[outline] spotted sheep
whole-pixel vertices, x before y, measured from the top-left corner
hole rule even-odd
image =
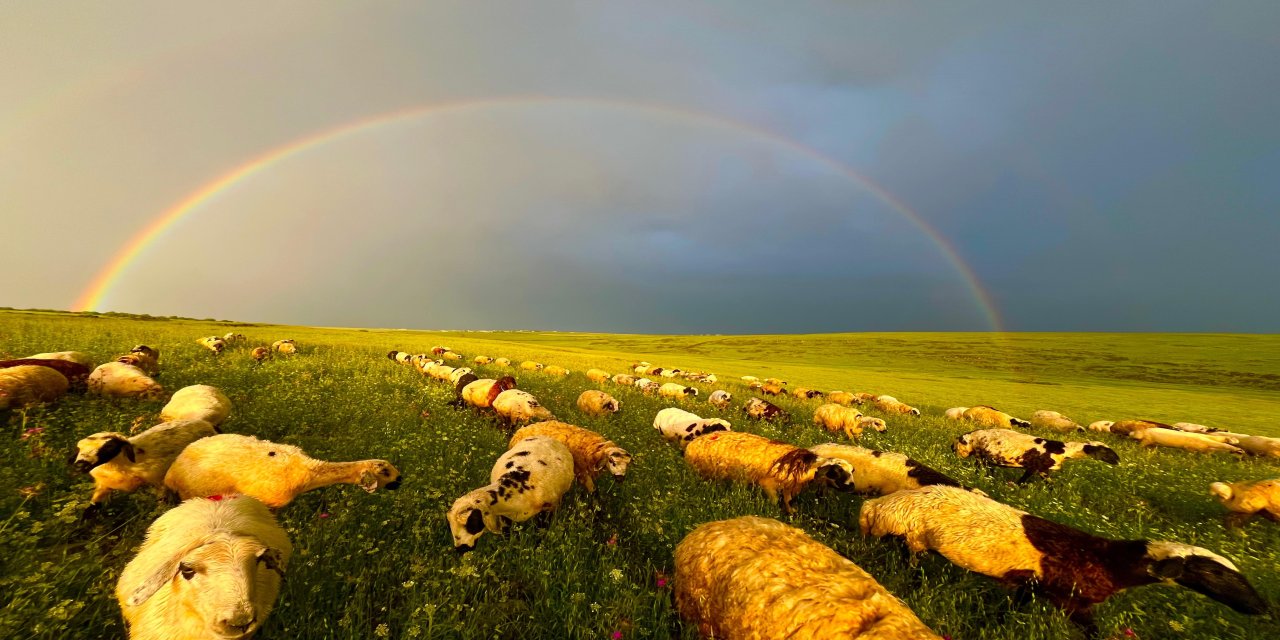
[[[563,367],[556,365],[550,365],[543,368],[542,372],[548,375],[554,376],[565,377],[569,375],[571,371]]]
[[[695,438],[685,449],[684,459],[701,477],[708,479],[751,483],[762,489],[771,500],[779,502],[785,514],[792,513],[791,500],[813,482],[842,491],[853,491],[853,486],[850,481],[853,471],[850,464],[844,460],[824,458],[806,449],[753,434],[729,431],[720,431]]]
[[[936,485],[913,490],[900,491],[864,502],[858,519],[863,536],[901,536],[912,553],[934,550],[959,567],[994,578],[1009,587],[1026,588],[1049,599],[1092,635],[1097,634],[1093,608],[1121,590],[1156,583],[1183,585],[1246,614],[1264,614],[1268,606],[1231,561],[1203,548],[1172,542],[1140,540],[1111,540],[1044,519],[957,487]]]
[[[701,524],[675,546],[675,604],[684,621],[706,638],[759,638],[899,640],[941,640],[910,609],[854,563],[799,530],[772,519],[750,516]]]
[[[663,384],[659,387],[658,392],[661,397],[680,399],[693,397],[696,398],[699,392],[696,388],[685,386],[679,383],[672,382]]]
[[[631,386],[635,384],[636,380],[634,376],[626,374],[617,374],[611,377],[612,383],[622,386]]]
[[[554,420],[554,415],[531,394],[519,389],[508,389],[498,394],[493,400],[491,405],[498,416],[512,426],[532,421]]]
[[[516,380],[509,375],[498,379],[476,379],[463,387],[460,394],[462,402],[478,409],[490,408],[497,397],[503,392],[516,387]]]
[[[1280,479],[1250,481],[1231,483],[1217,482],[1210,484],[1210,492],[1228,511],[1226,518],[1226,527],[1231,528],[1242,526],[1256,515],[1261,515],[1273,522],[1280,522]]]
[[[628,466],[632,459],[631,454],[598,433],[575,425],[556,421],[547,421],[528,425],[516,431],[510,441],[510,447],[515,447],[526,438],[537,436],[550,437],[565,445],[573,455],[574,479],[590,493],[595,491],[595,479],[607,468],[616,483],[625,480]]]
[[[958,481],[902,454],[837,443],[827,443],[808,448],[820,457],[844,460],[850,464],[853,470],[850,480],[856,492],[877,495],[885,495],[898,491],[914,489],[932,485],[938,485],[962,487]]]
[[[756,398],[751,398],[743,405],[743,410],[749,418],[757,420],[771,421],[784,420],[788,418],[789,414],[779,407],[767,401]]]
[[[501,534],[509,522],[522,522],[542,513],[557,509],[565,493],[571,488],[574,478],[574,460],[572,452],[564,443],[547,436],[533,436],[519,441],[498,459],[491,470],[490,483],[465,494],[455,501],[446,516],[456,550],[463,552],[473,549],[478,538],[486,532]]]
[[[1112,449],[1099,442],[1065,442],[1037,437],[1030,434],[1004,429],[976,430],[960,436],[953,445],[954,452],[961,458],[973,456],[981,463],[994,466],[1026,469],[1018,482],[1023,484],[1035,476],[1048,477],[1049,472],[1059,470],[1067,459],[1090,457],[1115,466],[1119,461],[1119,457]]]
[[[721,389],[712,392],[708,398],[708,403],[714,407],[724,410],[728,408],[732,400],[732,395],[726,391]]]
[[[657,395],[661,386],[661,384],[648,378],[641,378],[636,380],[634,386],[640,390],[645,395]]]
[[[668,442],[676,443],[683,449],[696,438],[709,433],[731,430],[731,424],[724,420],[716,418],[704,418],[692,413],[676,407],[671,407],[660,410],[656,415],[653,424],[655,430]]]

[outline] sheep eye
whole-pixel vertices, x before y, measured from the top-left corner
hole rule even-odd
[[[179,568],[179,572],[183,579],[188,580],[193,579],[196,573],[195,569],[186,563],[182,563]]]

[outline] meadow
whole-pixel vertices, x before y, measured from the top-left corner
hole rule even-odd
[[[102,362],[141,343],[159,348],[164,388],[210,383],[226,391],[236,407],[222,429],[300,446],[314,457],[331,460],[388,458],[405,474],[401,489],[370,494],[345,484],[306,493],[278,514],[296,547],[279,600],[259,638],[694,638],[694,630],[681,626],[671,596],[672,549],[702,522],[748,514],[779,518],[803,529],[866,569],[940,634],[956,639],[1044,639],[1073,637],[1065,618],[1044,601],[1015,604],[1010,593],[986,577],[967,573],[934,554],[912,563],[898,541],[863,539],[856,528],[861,496],[802,494],[790,519],[753,488],[704,482],[652,431],[653,414],[670,403],[621,386],[591,384],[581,373],[591,366],[622,373],[633,360],[716,372],[739,406],[750,394],[734,382],[740,375],[776,376],[807,387],[888,393],[923,410],[922,417],[885,416],[889,431],[863,435],[863,445],[902,452],[1018,508],[1107,537],[1166,539],[1204,546],[1231,558],[1273,606],[1280,601],[1280,526],[1256,518],[1241,533],[1224,530],[1221,507],[1207,494],[1210,482],[1280,477],[1280,462],[1144,449],[1120,437],[1093,433],[1121,454],[1120,466],[1075,460],[1050,480],[1015,487],[1013,469],[986,473],[950,452],[949,442],[972,427],[941,418],[947,406],[990,404],[1017,415],[1053,408],[1079,421],[1132,418],[1195,422],[1261,435],[1280,435],[1280,336],[1129,334],[857,334],[794,336],[655,336],[517,332],[495,333],[311,328],[205,321],[118,318],[81,314],[0,311],[0,358],[57,350],[83,350]],[[52,405],[2,414],[0,500],[0,638],[111,638],[125,635],[113,585],[151,521],[169,507],[148,491],[115,496],[95,519],[83,520],[92,482],[67,466],[67,454],[85,434],[153,426],[163,401],[110,401],[70,394]],[[549,523],[515,525],[506,536],[485,535],[472,553],[456,555],[443,515],[457,496],[483,484],[509,437],[486,416],[448,406],[452,390],[386,358],[389,349],[420,353],[439,343],[462,353],[559,364],[574,371],[565,379],[518,371],[513,375],[561,419],[599,431],[635,455],[625,484],[603,477],[594,496],[574,487]],[[1114,638],[1280,638],[1275,617],[1246,617],[1189,590],[1151,586],[1123,592],[1098,608],[1099,626]],[[818,401],[774,400],[794,415],[790,423],[752,424],[734,409],[724,412],[735,428],[807,446],[836,439],[809,422]],[[579,414],[573,400],[587,388],[602,388],[621,400],[623,412],[609,419]],[[248,350],[284,337],[297,339],[301,353],[255,364]],[[194,344],[197,336],[243,332],[249,343],[217,356]],[[704,416],[718,413],[700,399],[684,407]]]

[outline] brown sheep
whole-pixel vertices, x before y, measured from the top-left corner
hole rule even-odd
[[[617,483],[623,481],[632,456],[614,443],[593,431],[566,423],[555,421],[546,421],[528,425],[516,431],[509,444],[509,448],[513,448],[521,441],[532,436],[547,436],[564,444],[572,452],[575,479],[589,492],[595,492],[595,479],[607,467]]]
[[[704,478],[745,482],[757,485],[773,500],[780,500],[783,512],[792,513],[791,500],[814,480],[843,491],[854,490],[849,478],[854,474],[851,465],[843,460],[823,458],[806,449],[753,434],[730,431],[716,431],[694,439],[685,449],[684,460]]]
[[[499,379],[477,379],[464,386],[461,392],[461,398],[463,402],[479,409],[490,408],[498,395],[504,391],[516,388],[516,380],[509,375]]]

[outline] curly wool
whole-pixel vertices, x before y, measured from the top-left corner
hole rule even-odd
[[[808,449],[821,457],[844,460],[850,464],[853,470],[851,481],[856,491],[881,495],[933,485],[962,486],[959,482],[901,453],[874,450],[856,446],[833,443],[812,446]]]

